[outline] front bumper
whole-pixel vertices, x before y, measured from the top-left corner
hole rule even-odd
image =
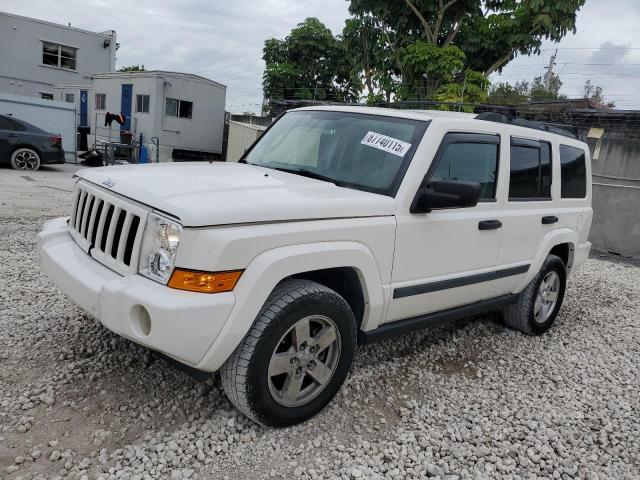
[[[574,272],[578,271],[588,258],[591,250],[592,244],[588,242],[580,243],[576,248],[574,254],[573,263],[571,271]]]
[[[135,342],[156,350],[190,366],[196,366],[216,339],[235,304],[234,293],[207,294],[186,292],[169,288],[139,275],[123,276],[107,268],[88,255],[77,245],[68,232],[66,217],[46,222],[39,236],[40,265],[42,270],[58,288],[110,330]]]

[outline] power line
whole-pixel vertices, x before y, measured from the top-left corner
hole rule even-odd
[[[199,74],[212,71],[225,69],[249,63],[255,62],[259,60],[262,60],[262,58],[255,58],[253,59],[233,64],[222,65],[220,66],[215,66],[195,73]]]

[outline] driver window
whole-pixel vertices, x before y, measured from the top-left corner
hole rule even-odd
[[[429,181],[448,180],[456,180],[476,182],[481,184],[481,193],[480,200],[495,200],[497,182],[497,173],[499,154],[499,137],[494,135],[458,134],[448,134],[444,139],[435,161]]]

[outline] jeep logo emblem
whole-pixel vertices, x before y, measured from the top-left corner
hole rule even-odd
[[[101,183],[103,184],[102,185],[108,188],[111,188],[115,186],[115,182],[111,179],[110,178]]]

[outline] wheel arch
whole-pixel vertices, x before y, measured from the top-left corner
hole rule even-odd
[[[559,256],[564,262],[567,269],[567,275],[570,274],[573,263],[575,248],[578,242],[577,235],[575,231],[568,228],[562,228],[548,232],[541,242],[537,252],[531,263],[527,274],[518,286],[516,292],[522,291],[527,285],[538,273],[548,255],[553,254]]]
[[[234,291],[236,303],[222,329],[196,368],[208,371],[217,370],[231,354],[252,326],[269,295],[278,284],[289,278],[303,278],[316,281],[351,298],[345,298],[352,308],[361,301],[360,307],[362,311],[359,325],[363,328],[375,328],[380,323],[384,308],[384,292],[377,264],[371,251],[363,244],[356,242],[321,242],[317,243],[281,247],[264,252],[253,260],[242,275]],[[360,293],[354,283],[356,278],[359,283]]]
[[[13,153],[21,148],[25,148],[30,149],[36,152],[42,161],[42,153],[39,148],[35,147],[34,145],[23,143],[20,144],[16,145],[10,150],[9,159],[13,154]]]

